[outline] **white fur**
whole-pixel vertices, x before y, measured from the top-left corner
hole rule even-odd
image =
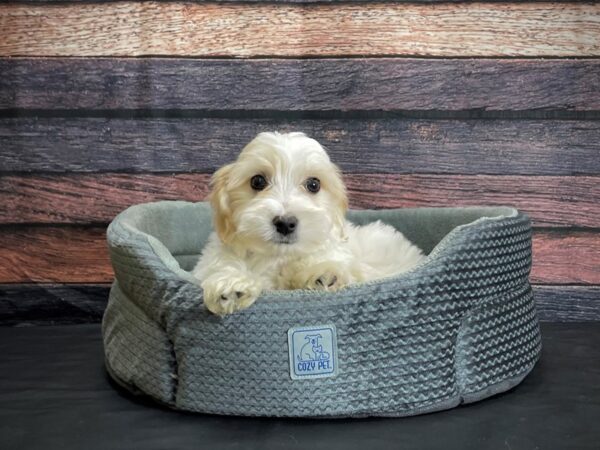
[[[379,221],[360,227],[346,221],[347,197],[340,173],[319,143],[301,133],[261,133],[243,149],[236,162],[219,169],[213,178],[213,190],[210,197],[214,212],[216,233],[211,235],[193,272],[202,283],[205,306],[215,314],[227,314],[250,306],[263,290],[286,289],[311,289],[336,290],[349,284],[392,276],[411,269],[424,258],[422,252],[394,228]],[[279,243],[281,237],[273,226],[273,217],[293,214],[298,220],[293,243]],[[258,174],[264,175],[270,185],[262,191],[254,191],[250,185],[251,178]],[[308,177],[317,177],[322,184],[319,193],[310,193],[303,184]]]

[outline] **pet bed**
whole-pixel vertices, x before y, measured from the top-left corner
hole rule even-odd
[[[197,412],[238,415],[328,417],[361,416],[406,416],[441,410],[476,401],[513,388],[529,373],[540,355],[542,341],[528,277],[531,264],[531,227],[528,217],[512,208],[425,208],[371,211],[349,211],[348,219],[360,225],[379,219],[396,227],[429,255],[424,262],[411,271],[392,278],[354,285],[336,293],[297,290],[265,292],[252,307],[221,318],[212,314],[202,305],[202,290],[190,273],[212,228],[210,207],[205,203],[159,202],[134,206],[119,214],[108,228],[108,244],[116,277],[102,324],[107,369],[112,378],[132,392],[145,394],[170,407]]]

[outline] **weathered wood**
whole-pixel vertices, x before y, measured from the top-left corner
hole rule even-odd
[[[29,285],[25,284],[8,285],[0,285],[0,326],[52,325],[57,324],[96,323],[100,322],[106,305],[109,293],[109,285],[88,285],[84,284],[68,285]],[[540,320],[547,322],[575,322],[600,320],[600,286],[562,286],[534,285],[534,295]]]
[[[28,4],[0,4],[0,27],[3,31],[3,38],[0,42],[0,54],[7,56],[125,56],[159,55],[253,57],[260,56],[333,56],[356,55],[382,56],[391,55],[446,56],[600,56],[600,5],[589,3],[501,3],[497,4],[477,3],[423,5],[404,3],[373,3],[368,8],[352,4],[331,5],[251,4],[125,2],[44,5]]]
[[[20,285],[5,284],[0,286],[0,325],[43,325],[89,323],[96,323],[101,321],[108,297],[109,286],[80,284],[68,285]]]
[[[105,227],[84,228],[80,227],[11,227],[0,229],[0,283],[44,282],[59,283],[99,283],[112,282],[113,272],[109,262],[108,251],[105,238]]]
[[[234,159],[245,144],[261,131],[304,131],[328,148],[331,157],[345,172],[380,173],[512,174],[545,175],[599,174],[600,170],[600,121],[426,120],[408,119],[354,120],[216,119],[142,119],[136,120],[88,118],[0,118],[0,172],[94,172],[98,171],[157,172],[209,172]]]
[[[362,110],[381,111],[459,111],[554,110],[588,111],[600,109],[600,59],[594,59],[500,59],[413,59],[409,58],[273,60],[233,60],[82,58],[0,58],[0,109],[15,108],[60,110],[65,109],[144,109],[239,110],[266,111],[277,110],[300,111]]]
[[[558,286],[538,285],[534,287],[534,295],[540,320],[551,322],[567,322],[600,321],[600,286]]]
[[[491,176],[481,175],[467,176],[419,175],[383,175],[351,174],[346,177],[352,207],[360,209],[438,206],[463,206],[486,205],[492,206],[513,205],[530,216],[534,226],[555,227],[589,227],[600,228],[600,177],[561,177]]]
[[[86,228],[73,226],[65,227],[50,227],[14,227],[0,228],[0,283],[19,283],[38,282],[61,283],[104,283],[112,281],[113,275],[109,262],[105,241],[105,227]],[[563,232],[541,231],[535,233],[533,242],[534,264],[531,278],[533,282],[544,284],[600,284],[600,233],[584,231],[578,232]]]
[[[583,231],[567,233],[555,231],[541,231],[534,234],[533,245],[533,266],[531,278],[534,282],[553,284],[600,284],[600,233]]]
[[[176,200],[199,201],[204,200],[209,190],[210,174],[144,174],[143,175],[103,173],[93,174],[10,176],[0,176],[0,224],[35,223],[57,224],[62,223],[80,224],[91,223],[108,223],[121,211],[133,204],[161,200]]]
[[[500,205],[513,205],[528,214],[536,226],[577,227],[600,228],[600,177],[457,176],[425,175],[347,174],[345,178],[352,208],[365,209],[435,206]],[[202,201],[208,193],[210,174],[127,174],[101,173],[103,174],[37,175],[0,176],[0,224],[35,223],[65,223],[78,224],[108,222],[119,212],[132,204],[160,200]]]
[[[349,3],[354,2],[367,3],[437,3],[462,2],[465,0],[275,0],[279,3],[296,3],[300,4],[305,3]],[[274,1],[272,0],[219,0],[219,2],[226,3],[266,3]],[[18,0],[19,3],[60,3],[66,0]],[[547,0],[509,0],[513,3],[549,2]],[[97,2],[97,0],[69,0],[70,3],[92,3]],[[482,0],[486,3],[506,3],[508,0]],[[561,0],[561,3],[576,3],[590,0]],[[195,0],[195,3],[210,3],[216,0]],[[163,2],[177,2],[182,0],[155,0]]]

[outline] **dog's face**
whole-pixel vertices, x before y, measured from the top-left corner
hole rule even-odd
[[[319,339],[322,339],[322,335],[318,334],[319,335],[309,335],[305,336],[305,339],[313,345],[316,346],[319,344]]]
[[[343,237],[343,226],[347,203],[345,188],[338,168],[330,162],[329,157],[319,143],[301,133],[261,133],[244,148],[236,161],[218,170],[211,181],[213,189],[210,198],[214,213],[215,228],[222,241],[236,245],[241,245],[258,252],[311,251],[328,239],[339,239]]]

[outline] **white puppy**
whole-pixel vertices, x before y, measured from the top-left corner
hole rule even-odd
[[[378,221],[362,227],[346,222],[347,196],[339,169],[331,163],[327,154],[318,142],[300,133],[261,133],[244,148],[236,161],[219,169],[213,176],[210,200],[213,210],[216,233],[212,233],[192,274],[201,281],[206,307],[215,314],[227,314],[250,306],[263,290],[286,289],[315,289],[333,291],[351,283],[387,277],[409,270],[424,258],[422,252],[392,227]]]

